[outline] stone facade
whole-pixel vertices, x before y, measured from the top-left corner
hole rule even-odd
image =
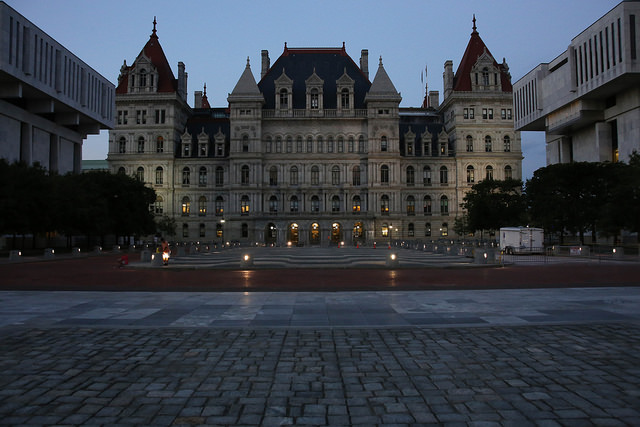
[[[116,92],[117,125],[110,134],[109,161],[111,171],[138,176],[156,190],[159,200],[153,208],[158,216],[168,215],[178,221],[176,240],[286,245],[386,244],[390,240],[433,240],[456,237],[452,229],[465,191],[491,171],[493,178],[521,178],[521,155],[519,134],[513,130],[510,77],[505,64],[497,64],[474,28],[471,40],[456,76],[444,70],[451,84],[440,107],[437,92],[431,92],[421,108],[400,108],[401,96],[388,76],[380,57],[374,78],[370,81],[368,51],[363,49],[357,65],[343,47],[337,48],[286,48],[272,65],[267,51],[262,51],[260,80],[256,82],[249,61],[228,98],[228,108],[211,108],[205,91],[195,91],[194,109],[186,104],[186,75],[182,63],[176,80],[159,45],[156,29],[132,66],[123,65]],[[460,83],[489,68],[499,84],[466,86]],[[492,149],[484,150],[487,136],[493,141]],[[469,135],[474,140],[469,151],[466,146]],[[478,114],[469,118],[468,111],[475,108]]]
[[[623,1],[572,40],[567,50],[550,62],[541,64],[528,73],[514,85],[514,101],[516,128],[523,131],[544,131],[546,136],[547,164],[566,163],[574,161],[626,161],[634,150],[640,151],[640,46],[640,1]]]

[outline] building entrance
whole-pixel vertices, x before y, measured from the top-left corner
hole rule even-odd
[[[321,243],[321,236],[320,227],[318,223],[312,223],[309,232],[309,243],[312,245],[320,245]]]
[[[277,229],[274,223],[268,223],[265,229],[265,245],[269,246],[276,245],[277,241]]]
[[[331,243],[337,245],[338,243],[339,245],[342,240],[342,232],[341,225],[337,222],[332,224],[331,237]]]
[[[297,223],[293,223],[289,226],[288,235],[288,242],[293,246],[297,246],[299,243],[299,228]]]

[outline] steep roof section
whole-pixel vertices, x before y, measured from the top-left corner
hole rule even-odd
[[[479,35],[477,31],[475,15],[474,16],[471,37],[454,77],[453,86],[454,91],[472,91],[471,72],[478,59],[485,51],[493,60],[493,65],[500,70],[502,92],[511,92],[513,91],[508,71],[504,64],[498,64],[493,56]]]
[[[364,98],[371,85],[370,81],[347,53],[343,43],[342,48],[288,48],[285,42],[284,51],[263,77],[258,84],[265,100],[265,109],[275,109],[275,82],[283,73],[283,68],[287,75],[293,82],[293,109],[306,109],[306,81],[315,73],[323,82],[323,93],[324,101],[322,106],[326,109],[337,109],[337,82],[345,73],[353,80],[354,96],[354,109],[364,109]]]
[[[382,59],[380,56],[379,66],[370,89],[365,100],[387,100],[400,102],[401,98],[383,66]]]
[[[124,66],[121,70],[122,76],[116,89],[117,94],[127,94],[129,71],[135,68],[136,62],[142,57],[148,58],[158,72],[157,92],[176,92],[178,88],[178,84],[173,73],[158,39],[156,28],[156,21],[154,17],[152,34],[147,42],[137,57],[133,65],[129,67]]]
[[[249,57],[247,57],[246,67],[233,90],[229,95],[228,100],[255,100],[259,99],[262,100],[262,96],[251,70],[250,65]]]

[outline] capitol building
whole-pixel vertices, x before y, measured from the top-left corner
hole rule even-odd
[[[343,47],[299,48],[286,46],[273,63],[267,50],[262,51],[260,64],[238,64],[238,81],[229,94],[226,106],[211,107],[205,91],[195,91],[192,108],[187,101],[187,74],[183,62],[177,64],[177,78],[160,45],[155,20],[151,36],[131,65],[122,64],[115,93],[115,128],[109,132],[109,171],[134,176],[155,190],[157,198],[152,208],[158,219],[168,216],[177,223],[175,240],[276,245],[371,245],[397,239],[421,241],[458,238],[453,229],[465,192],[482,179],[522,179],[522,156],[520,134],[514,129],[511,75],[505,59],[498,63],[478,34],[475,17],[469,42],[455,73],[453,61],[445,61],[443,101],[437,91],[427,92],[423,105],[412,108],[400,107],[402,98],[384,67],[383,58],[370,58],[364,48],[356,62]]]

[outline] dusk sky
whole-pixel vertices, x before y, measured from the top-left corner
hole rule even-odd
[[[272,65],[282,52],[286,41],[289,47],[339,47],[345,42],[347,52],[357,64],[362,49],[369,49],[369,65],[373,79],[380,55],[387,73],[402,96],[401,107],[417,107],[421,105],[425,90],[421,78],[428,65],[428,90],[438,90],[442,101],[442,77],[444,61],[451,59],[457,68],[469,40],[474,13],[479,34],[498,62],[505,58],[510,68],[513,84],[541,62],[549,62],[565,50],[572,39],[621,1],[617,0],[538,0],[534,2],[521,0],[452,0],[366,1],[362,0],[320,1],[293,0],[289,1],[232,1],[108,0],[3,0],[109,80],[116,84],[120,68],[124,61],[131,65],[151,34],[154,16],[157,20],[157,35],[176,76],[178,61],[184,61],[188,75],[188,102],[193,107],[193,92],[207,86],[207,95],[212,106],[226,106],[228,93],[232,91],[249,58],[254,76],[260,78],[261,50],[268,49]],[[535,169],[545,166],[544,134],[536,132],[522,132],[523,179],[529,179]],[[108,132],[104,130],[100,136],[90,136],[83,145],[83,159],[106,159]]]

